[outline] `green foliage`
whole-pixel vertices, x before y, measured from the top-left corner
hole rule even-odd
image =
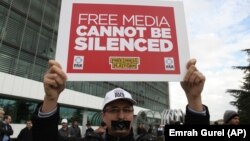
[[[243,71],[245,75],[242,82],[241,89],[236,90],[234,89],[229,89],[226,91],[232,95],[232,96],[236,98],[236,100],[235,101],[231,101],[230,103],[238,108],[238,111],[240,116],[240,120],[241,124],[250,124],[250,49],[248,49],[242,50],[247,53],[248,57],[248,66],[236,66],[232,68],[237,69],[239,69]]]

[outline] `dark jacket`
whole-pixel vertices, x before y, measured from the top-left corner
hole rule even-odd
[[[81,136],[81,131],[79,127],[78,126],[76,127],[71,126],[70,128],[69,126],[69,132],[71,137],[79,138],[80,140]]]
[[[101,135],[93,131],[94,132],[86,132],[85,137],[84,136],[83,141],[104,141],[104,140]]]
[[[10,136],[13,135],[13,130],[11,126],[10,125],[3,122],[0,124],[0,140],[2,141],[2,140],[5,134],[6,135],[9,137],[9,141],[10,140]]]
[[[37,107],[33,117],[33,136],[35,140],[36,141],[58,141],[58,132],[59,114],[59,110],[60,108],[58,104],[58,106],[56,114],[52,115],[51,117],[45,118],[40,118],[36,115],[38,115],[38,110],[41,105],[40,103]],[[205,116],[189,111],[191,110],[186,109],[185,122],[185,124],[197,124],[208,125],[210,117],[208,109],[205,105],[204,107],[206,108],[206,114]],[[104,141],[142,141],[138,139],[143,139],[143,141],[144,141],[148,140],[144,138],[146,138],[146,136],[150,137],[150,135],[144,134],[136,139],[135,138],[133,132],[132,130],[131,132],[128,136],[121,138],[119,138],[111,136],[108,134],[105,135]],[[91,138],[91,141],[103,141],[101,140],[103,139],[94,137],[95,138]],[[84,141],[90,141],[90,137],[89,140],[85,139]],[[105,132],[108,133],[108,132],[109,131]],[[93,139],[96,138],[96,140]]]
[[[17,137],[17,141],[33,141],[32,138],[32,129],[29,129],[26,127],[22,129]]]
[[[33,139],[35,141],[57,141],[58,139],[58,131],[59,117],[59,111],[60,107],[59,104],[56,113],[52,116],[46,118],[42,118],[38,117],[38,113],[40,106],[41,108],[42,103],[40,103],[37,107],[33,115],[32,120],[33,125],[32,129]]]
[[[188,106],[186,106],[186,112],[184,124],[187,125],[209,125],[210,123],[210,117],[209,110],[207,106],[203,105],[203,108],[204,106],[206,112],[205,115],[205,116],[191,112],[192,111],[188,110]]]
[[[59,135],[58,133],[59,136],[59,139],[57,140],[62,141],[69,141],[70,140],[69,133],[69,126],[66,130],[62,128],[61,127],[58,131]]]

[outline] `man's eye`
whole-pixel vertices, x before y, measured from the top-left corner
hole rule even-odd
[[[123,112],[128,113],[133,112],[133,109],[129,108],[125,108],[124,110],[123,108]]]
[[[113,113],[117,113],[121,110],[114,108],[109,110],[111,111],[109,112]]]

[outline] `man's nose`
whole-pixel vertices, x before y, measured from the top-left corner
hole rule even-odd
[[[123,110],[121,108],[118,113],[116,114],[118,114],[118,118],[123,120],[125,116]]]

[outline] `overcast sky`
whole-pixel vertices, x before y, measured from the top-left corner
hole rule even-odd
[[[233,110],[237,110],[235,106],[230,105],[229,101],[236,100],[229,93],[225,93],[227,89],[239,89],[242,84],[244,73],[239,70],[232,69],[232,66],[237,66],[248,65],[247,60],[247,54],[241,51],[243,49],[250,48],[250,0],[183,0],[184,4],[189,42],[190,54],[191,58],[197,58],[197,67],[206,77],[205,87],[202,94],[203,96],[203,103],[209,107],[211,120],[222,119],[225,110],[229,109]],[[170,85],[170,104],[171,109],[181,109],[185,112],[185,107],[187,103],[184,92],[181,88],[179,83],[171,82]]]

